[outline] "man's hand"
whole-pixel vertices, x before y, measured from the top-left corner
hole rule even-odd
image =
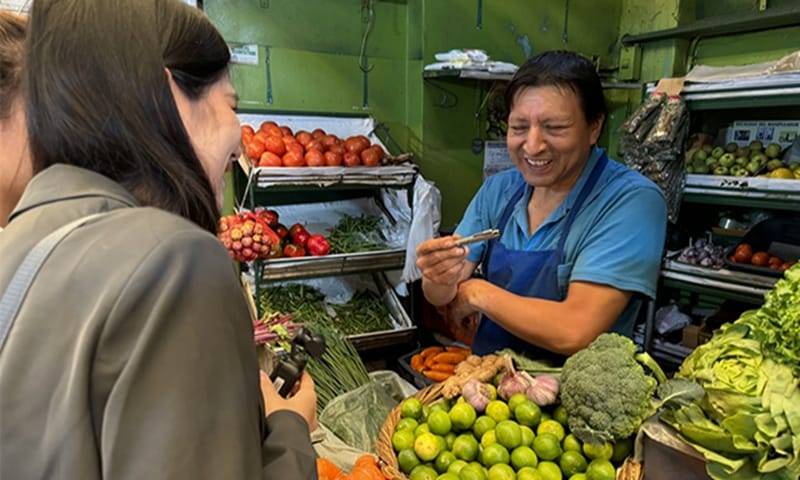
[[[295,412],[305,419],[309,426],[309,431],[314,431],[317,427],[316,411],[317,399],[313,380],[307,372],[304,372],[293,395],[286,399],[279,395],[268,375],[264,371],[260,371],[260,381],[262,394],[264,401],[267,416],[279,410],[287,410]]]
[[[457,246],[455,243],[459,236],[452,236],[430,239],[420,244],[417,248],[417,266],[421,271],[426,280],[439,285],[448,286],[455,285],[463,279],[463,273],[467,264],[468,248]]]

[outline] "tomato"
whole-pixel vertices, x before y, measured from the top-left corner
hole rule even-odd
[[[265,151],[260,158],[258,165],[260,167],[283,167],[281,156],[269,151]]]
[[[298,142],[299,143],[305,147],[308,143],[310,143],[313,139],[312,135],[308,132],[306,131],[299,131],[295,136]]]
[[[304,232],[308,233],[306,229],[303,225],[299,223],[295,223],[289,228],[288,232],[290,237],[294,237],[296,233],[300,232]]]
[[[269,128],[278,126],[276,122],[272,121],[266,121],[261,123],[259,127],[259,131],[265,131]]]
[[[305,156],[305,162],[307,166],[312,167],[316,167],[325,166],[325,159],[324,155],[320,150],[314,149],[309,149]]]
[[[289,235],[288,229],[283,225],[279,223],[275,226],[274,230],[275,232],[279,237],[280,239],[284,239],[288,237]]]
[[[241,139],[242,144],[245,145],[249,144],[252,140],[254,138],[254,134],[250,134],[246,132],[243,132]]]
[[[331,150],[324,153],[325,162],[327,166],[332,167],[341,166],[343,162],[343,158],[342,154],[335,152]]]
[[[362,150],[370,147],[371,143],[369,139],[365,136],[363,135],[359,135],[354,137],[360,144],[363,147]]]
[[[373,150],[377,153],[379,160],[383,160],[385,156],[385,152],[383,148],[379,145],[375,144],[368,148]]]
[[[328,255],[330,251],[330,246],[327,240],[323,235],[316,234],[310,236],[307,241],[306,246],[309,254],[313,256],[321,256]]]
[[[305,249],[301,246],[293,244],[289,244],[284,247],[283,252],[284,256],[293,258],[300,257],[305,257]]]
[[[258,161],[265,150],[265,146],[261,141],[254,137],[246,146],[245,153],[247,157],[254,161]]]
[[[741,251],[737,249],[736,253],[732,256],[732,261],[736,263],[747,264],[751,263],[752,254],[744,250]]]
[[[776,265],[781,266],[784,262],[782,259],[776,256],[770,256],[768,261],[768,265],[771,266]]]
[[[329,134],[323,137],[322,140],[323,145],[327,148],[329,148],[337,144],[338,140],[339,140],[338,137]]]
[[[301,153],[297,153],[294,151],[290,150],[282,157],[282,163],[284,167],[301,167],[305,165],[305,161],[303,156]],[[301,149],[303,148],[298,145]]]
[[[290,152],[294,153],[301,158],[303,158],[305,154],[305,150],[304,150],[303,146],[298,143],[290,143],[286,145],[287,152]]]
[[[322,143],[318,140],[311,140],[306,146],[305,144],[306,151],[309,151],[313,149],[324,153],[326,149]]]
[[[756,266],[768,266],[769,256],[766,252],[758,252],[753,254],[751,259],[751,263]]]
[[[376,167],[380,165],[379,153],[371,147],[362,151],[360,155],[361,160],[364,166],[371,167]]]
[[[342,156],[346,153],[344,146],[336,144],[337,145],[330,146],[329,151],[336,153]]]
[[[793,267],[796,263],[797,262],[793,261],[791,262],[786,262],[782,265],[780,269],[781,271],[785,271]]]
[[[311,235],[308,231],[302,230],[304,231],[299,231],[292,235],[292,243],[299,246],[305,248],[308,241]]]
[[[348,152],[344,155],[343,159],[345,166],[349,167],[353,167],[361,165],[361,160],[358,154],[352,152]]]
[[[366,147],[363,146],[361,141],[356,137],[350,137],[345,141],[344,146],[347,152],[354,153],[358,156]]]
[[[293,136],[293,132],[292,131],[289,127],[285,126],[281,126],[280,128],[282,136]]]
[[[253,138],[258,140],[265,145],[266,145],[267,141],[271,136],[268,134],[260,131],[254,135]]]
[[[319,140],[326,136],[326,132],[323,130],[319,128],[317,128],[312,132],[312,136],[315,140]]]
[[[748,244],[744,243],[737,246],[736,251],[737,253],[741,251],[748,252],[751,257],[753,252],[752,247]]]
[[[264,143],[266,150],[273,153],[278,156],[283,156],[286,152],[286,146],[280,137],[270,136]]]
[[[273,122],[265,122],[260,129],[260,132],[270,136],[276,136],[280,137],[283,136],[283,133],[279,127]]]
[[[251,135],[251,136],[256,134],[252,126],[248,125],[242,125],[241,127],[241,131],[243,135],[247,134]]]

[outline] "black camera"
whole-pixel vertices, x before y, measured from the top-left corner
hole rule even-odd
[[[324,353],[326,348],[324,335],[316,335],[310,330],[306,328],[300,328],[294,337],[291,342],[291,350],[281,357],[277,365],[270,376],[271,381],[280,395],[285,398],[290,394],[301,377],[310,356],[319,359]]]

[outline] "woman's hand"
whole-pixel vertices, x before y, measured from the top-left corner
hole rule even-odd
[[[287,410],[295,412],[305,419],[309,427],[309,431],[314,431],[317,427],[316,410],[317,402],[317,398],[312,377],[306,372],[304,372],[292,396],[286,399],[279,395],[268,375],[262,371],[260,373],[260,383],[267,416],[277,411],[283,410]]]
[[[458,246],[454,243],[460,236],[454,235],[445,237],[431,239],[424,242],[419,245],[416,252],[417,258],[416,264],[425,279],[433,283],[441,285],[455,285],[462,280],[467,260],[468,248]]]

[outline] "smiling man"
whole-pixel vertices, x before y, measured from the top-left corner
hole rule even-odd
[[[552,50],[533,57],[520,68],[507,87],[505,98],[509,114],[507,140],[509,155],[517,168],[490,177],[472,200],[454,236],[431,239],[418,247],[418,265],[423,273],[423,289],[428,302],[446,309],[450,321],[459,322],[476,314],[481,317],[471,346],[476,353],[484,354],[508,347],[541,358],[566,356],[585,347],[601,333],[611,330],[631,337],[635,318],[645,298],[654,296],[665,235],[666,207],[660,188],[641,175],[608,158],[604,150],[596,145],[607,113],[601,83],[592,63],[576,53]],[[464,247],[455,246],[455,239],[489,228],[498,228],[503,233],[499,239]],[[483,278],[473,278],[477,265],[482,265]]]

